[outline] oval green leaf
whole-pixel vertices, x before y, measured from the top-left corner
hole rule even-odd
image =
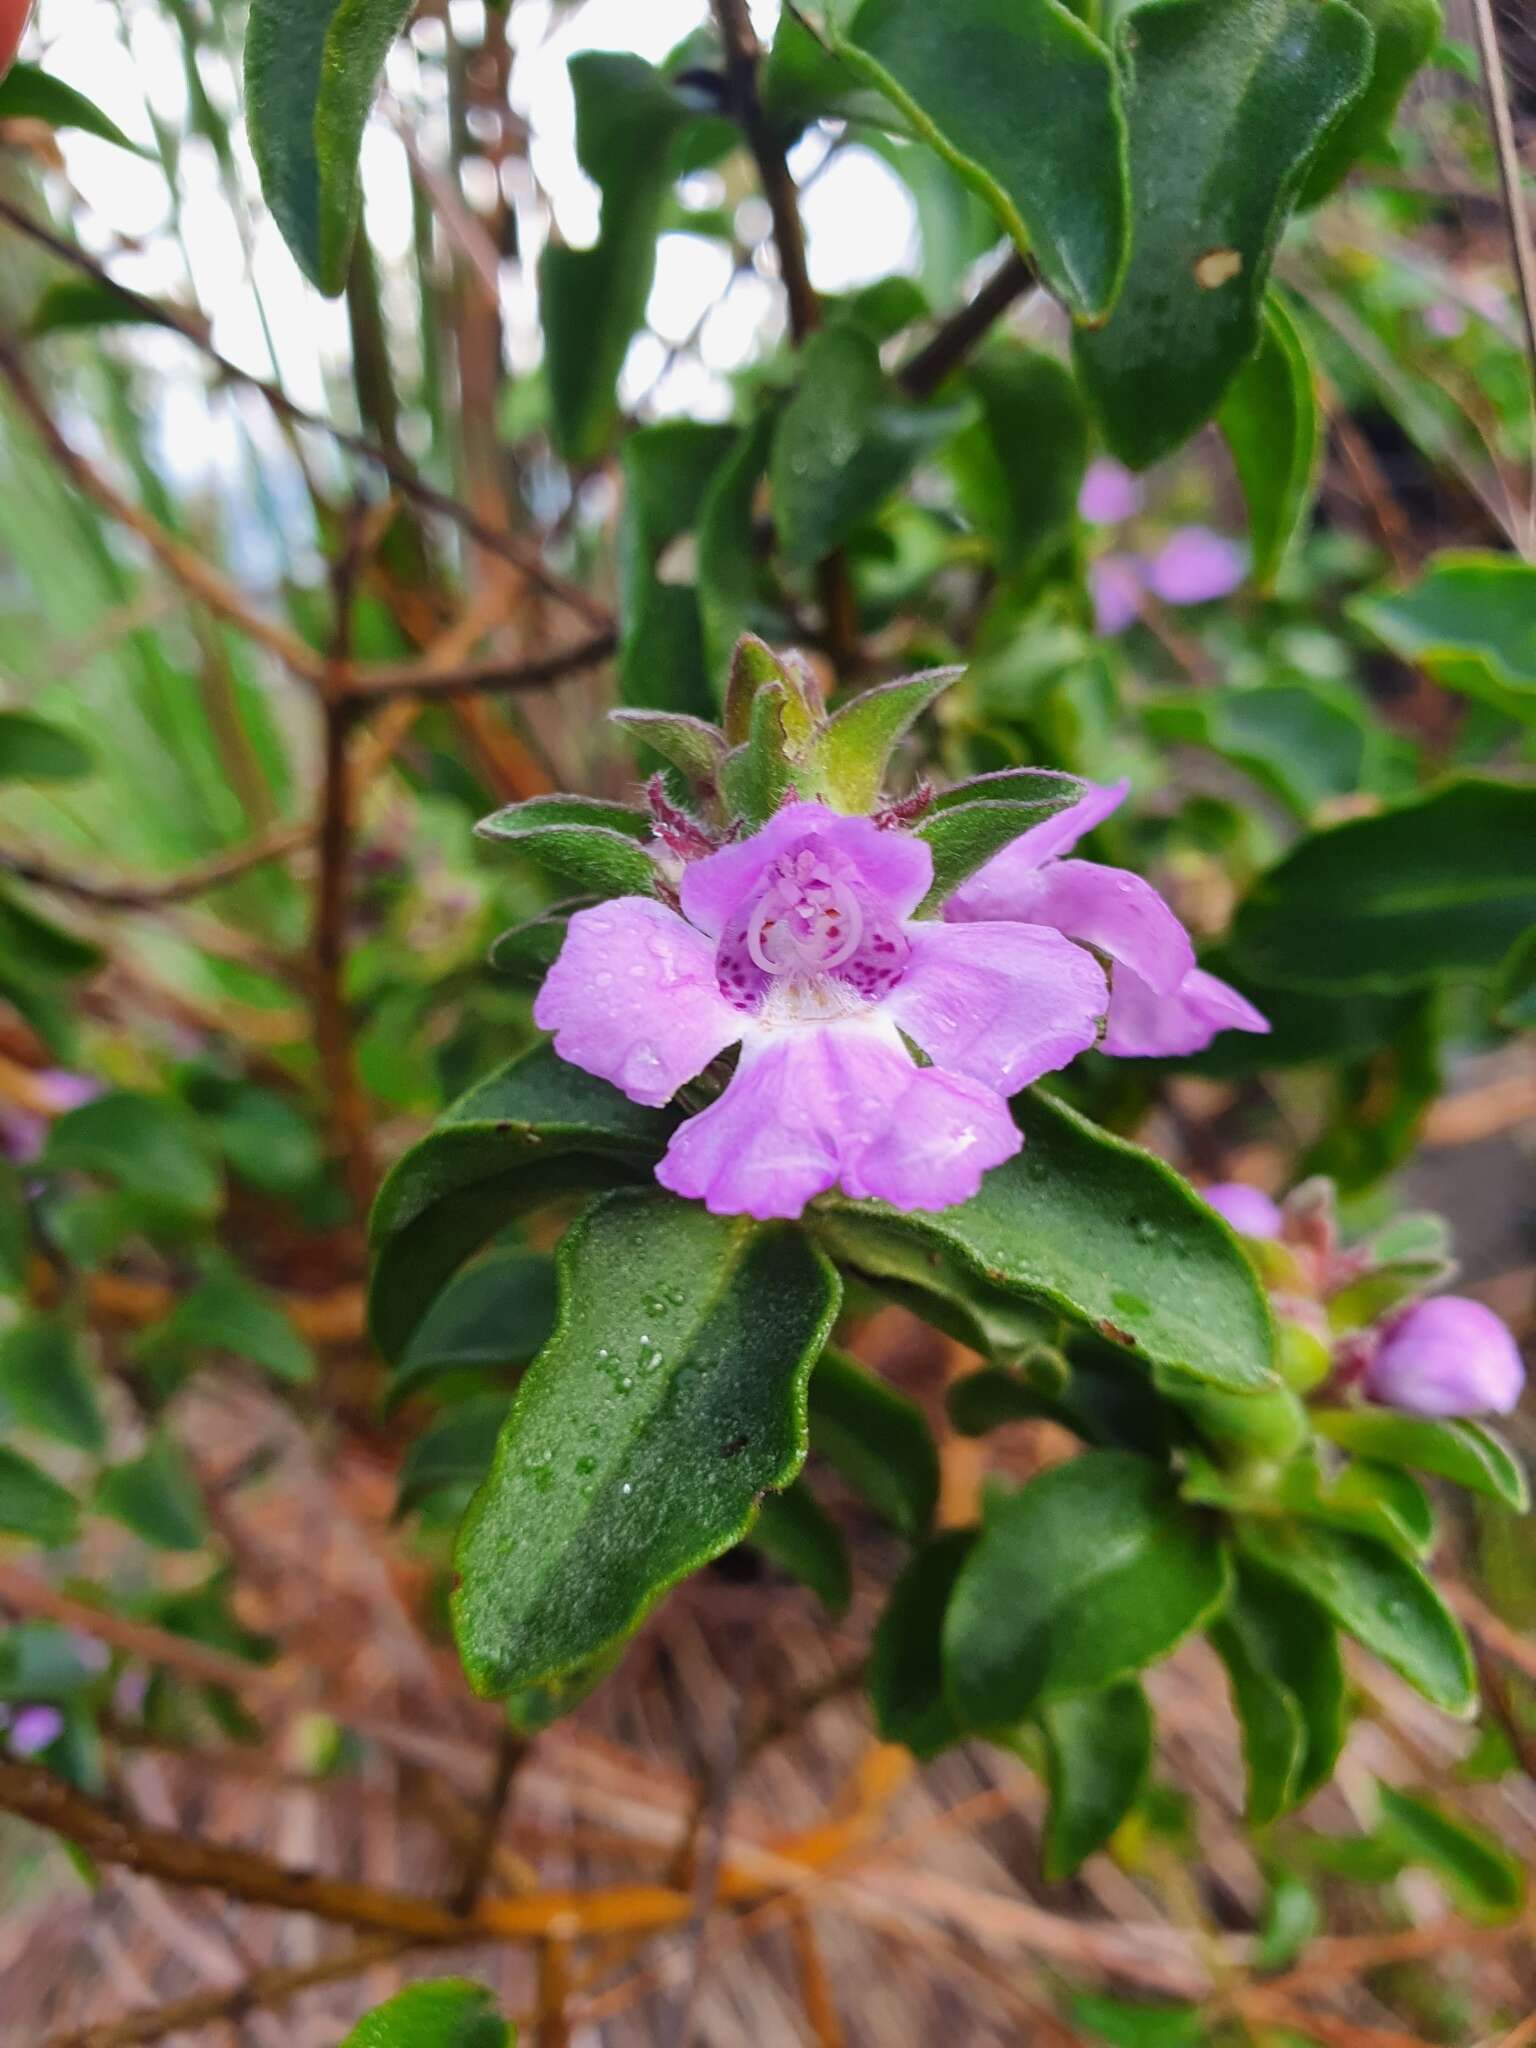
[[[758,1494],[792,1480],[806,1455],[806,1387],[840,1299],[837,1275],[798,1229],[716,1217],[658,1191],[617,1191],[597,1201],[568,1232],[557,1253],[560,1305],[555,1334],[524,1377],[497,1447],[495,1464],[461,1530],[454,1617],[461,1658],[477,1691],[497,1695],[569,1672],[635,1627],[662,1591],[745,1535]]]
[[[948,1694],[968,1726],[978,1730],[1009,1723],[1052,1703],[1108,1687],[1164,1656],[1223,1605],[1228,1589],[1227,1566],[1211,1520],[1183,1506],[1169,1472],[1128,1452],[1093,1451],[1053,1468],[990,1507],[981,1536],[960,1574],[944,1625],[944,1664]]]

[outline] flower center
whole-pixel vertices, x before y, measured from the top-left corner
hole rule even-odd
[[[753,963],[768,975],[802,977],[827,974],[844,965],[857,951],[864,936],[864,917],[854,893],[827,860],[808,847],[775,863],[769,883],[749,917],[746,935],[748,952]]]

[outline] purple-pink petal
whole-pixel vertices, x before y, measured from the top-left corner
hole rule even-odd
[[[915,1069],[882,1135],[854,1158],[842,1181],[848,1194],[877,1199],[903,1211],[938,1211],[976,1196],[984,1173],[1018,1153],[1024,1141],[1000,1094],[966,1075],[934,1067]]]
[[[661,903],[642,897],[621,897],[573,914],[559,956],[547,974],[534,1006],[534,1022],[554,1035],[555,1051],[568,1062],[617,1086],[633,1101],[659,1107],[741,1035],[744,1019],[722,996],[715,974],[713,943]]]
[[[1181,923],[1155,888],[1133,872],[1083,860],[1063,859],[1014,879],[1004,914],[1030,924],[1048,926],[1083,944],[1091,945],[1130,969],[1162,995],[1177,990],[1194,965],[1193,947]]]
[[[1278,1238],[1283,1220],[1279,1206],[1264,1192],[1246,1183],[1227,1182],[1212,1184],[1200,1190],[1202,1199],[1238,1233],[1251,1238],[1268,1240]]]
[[[747,1213],[761,1220],[797,1217],[811,1198],[839,1184],[851,1195],[883,1198],[905,1208],[940,1208],[975,1193],[982,1171],[1018,1150],[1019,1136],[1000,1098],[966,1078],[916,1068],[890,1029],[860,1020],[763,1034],[748,1041],[736,1074],[720,1099],[677,1130],[656,1173],[662,1185],[721,1214]]]
[[[1524,1384],[1524,1367],[1514,1337],[1500,1319],[1483,1304],[1467,1298],[1446,1296],[1415,1303],[1392,1321],[1366,1368],[1364,1391],[1372,1401],[1412,1414],[1447,1418],[1487,1413],[1508,1414],[1517,1406]]]
[[[818,849],[838,855],[851,864],[865,888],[897,918],[909,917],[927,893],[932,881],[932,856],[926,842],[907,833],[880,830],[870,818],[839,815],[820,803],[794,801],[784,806],[756,833],[688,866],[681,879],[680,899],[684,915],[702,930],[717,938],[736,912],[764,886],[770,865],[802,840],[813,840]]]
[[[1022,833],[962,884],[948,899],[943,913],[948,920],[988,920],[1016,915],[1010,906],[1021,884],[1047,862],[1067,853],[1085,836],[1122,804],[1130,786],[1127,779],[1108,785],[1088,785],[1085,794],[1075,803]]]
[[[911,957],[901,981],[886,1000],[887,1013],[939,1068],[967,1076],[1007,1096],[1063,1065],[1094,1044],[1109,996],[1103,972],[1092,956],[1055,932],[1028,923],[919,923],[908,928]]]
[[[1127,629],[1139,615],[1146,580],[1141,558],[1129,554],[1109,553],[1097,557],[1088,566],[1088,584],[1093,606],[1095,631],[1101,638],[1115,637]]]
[[[1177,529],[1147,565],[1148,585],[1159,599],[1170,605],[1193,605],[1226,596],[1243,581],[1244,557],[1234,543],[1209,528],[1197,525]]]
[[[1078,496],[1077,509],[1081,518],[1088,523],[1098,525],[1119,524],[1133,517],[1142,508],[1143,490],[1138,478],[1112,457],[1096,457],[1088,466]]]
[[[64,1731],[64,1716],[52,1705],[35,1704],[21,1707],[13,1712],[7,1733],[8,1745],[13,1755],[22,1758],[34,1756],[51,1746]]]
[[[1198,966],[1190,971],[1176,992],[1162,996],[1129,968],[1117,967],[1113,976],[1107,1029],[1099,1049],[1117,1057],[1171,1057],[1188,1055],[1204,1049],[1219,1032],[1230,1029],[1267,1033],[1271,1027],[1261,1013],[1232,987]]]

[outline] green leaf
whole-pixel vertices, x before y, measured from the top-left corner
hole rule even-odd
[[[231,1169],[250,1186],[272,1194],[294,1197],[313,1187],[324,1171],[324,1153],[314,1127],[295,1105],[272,1090],[242,1081],[211,1086],[202,1076],[187,1089],[188,1102],[223,1153]]]
[[[1247,509],[1253,580],[1262,592],[1271,590],[1289,549],[1308,523],[1321,457],[1321,421],[1312,366],[1301,334],[1280,297],[1274,291],[1267,295],[1259,347],[1231,380],[1217,418],[1230,450]]]
[[[1046,1354],[1056,1368],[1057,1385],[1037,1371],[1032,1379],[1009,1367],[992,1366],[966,1376],[952,1385],[946,1403],[953,1426],[965,1435],[982,1435],[1016,1420],[1048,1419],[1095,1447],[1135,1450],[1154,1456],[1166,1455],[1171,1446],[1172,1411],[1144,1375],[1128,1370],[1112,1344],[1078,1341],[1073,1344],[1070,1363],[1062,1377],[1059,1356]]]
[[[0,712],[0,782],[18,780],[41,782],[62,782],[83,779],[95,772],[94,756],[72,732],[33,714],[8,710]]]
[[[316,1368],[315,1355],[271,1294],[228,1266],[209,1273],[141,1343],[146,1356],[178,1359],[210,1351],[229,1354],[289,1384],[312,1381]]]
[[[491,1994],[485,1987],[465,1979],[448,1978],[411,1985],[363,2017],[341,2043],[339,2048],[513,2048],[514,2030],[497,2015]]]
[[[1241,1737],[1246,1779],[1246,1819],[1257,1828],[1272,1821],[1292,1805],[1291,1789],[1303,1757],[1305,1734],[1297,1704],[1287,1689],[1275,1679],[1260,1656],[1252,1653],[1244,1629],[1232,1617],[1223,1617],[1210,1629],[1210,1640],[1226,1669]]]
[[[81,1450],[98,1455],[105,1446],[106,1432],[90,1368],[85,1361],[76,1331],[62,1317],[33,1314],[0,1335],[0,1413],[7,1411],[20,1423]]]
[[[730,462],[734,429],[673,419],[629,434],[623,445],[624,504],[619,526],[618,577],[621,627],[618,660],[619,697],[623,704],[710,717],[719,707],[722,684],[707,667],[699,589],[678,560],[678,544],[691,532],[698,541],[713,478]],[[664,580],[663,569],[675,571]]]
[[[25,1188],[20,1171],[8,1160],[0,1160],[0,1292],[19,1292],[25,1285],[28,1271],[30,1234]]]
[[[1488,979],[1495,973],[1512,943],[1536,918],[1536,788],[1466,777],[1379,812],[1312,833],[1255,883],[1238,911],[1226,950],[1236,965],[1261,981],[1326,993],[1397,993],[1445,979]]]
[[[457,1268],[519,1212],[569,1188],[590,1188],[650,1170],[665,1144],[674,1120],[666,1113],[634,1105],[618,1091],[560,1060],[545,1044],[509,1063],[460,1098],[420,1142],[403,1155],[380,1188],[369,1227],[374,1260],[369,1302],[370,1328],[384,1357],[398,1361],[434,1298]]]
[[[984,1322],[995,1304],[1020,1300],[1043,1305],[1138,1351],[1150,1363],[1233,1392],[1270,1388],[1273,1326],[1252,1266],[1233,1235],[1189,1187],[1153,1156],[1108,1134],[1045,1095],[1033,1092],[1013,1105],[1026,1139],[1022,1154],[989,1173],[975,1199],[937,1213],[899,1214],[875,1203],[825,1196],[814,1211],[816,1229],[833,1254],[873,1277],[959,1301]]]
[[[998,564],[1006,572],[1036,564],[1071,533],[1090,450],[1090,425],[1075,379],[1064,365],[1039,350],[1001,343],[988,350],[967,372],[967,382],[981,403],[981,421],[958,436],[950,457],[957,479],[962,507],[974,525],[995,542]]]
[[[409,19],[412,0],[252,0],[245,41],[245,104],[248,133],[266,204],[301,270],[324,293],[333,296],[343,291],[361,207],[359,160],[363,133],[390,45]]]
[[[1452,550],[1435,555],[1417,581],[1400,591],[1381,590],[1358,598],[1347,608],[1352,618],[1405,661],[1420,667],[1445,686],[1484,698],[1513,717],[1536,722],[1536,567],[1512,555]]]
[[[1112,1685],[1166,1655],[1219,1608],[1229,1590],[1225,1562],[1210,1521],[1182,1505],[1170,1473],[1128,1452],[1092,1451],[1044,1473],[989,1507],[981,1536],[961,1572],[944,1626],[944,1664],[949,1695],[969,1726],[980,1729],[1012,1722],[1046,1705]]]
[[[1080,376],[1115,455],[1139,470],[1179,445],[1214,412],[1231,380],[1259,343],[1261,307],[1272,254],[1303,173],[1332,124],[1360,93],[1368,77],[1372,37],[1362,17],[1342,0],[1154,0],[1122,15],[1116,41],[1129,124],[1132,230],[1130,263],[1113,310],[1103,326],[1077,331],[1074,344]]]
[[[36,1542],[49,1549],[71,1543],[76,1531],[76,1504],[69,1492],[31,1462],[5,1445],[0,1443],[0,1533]]]
[[[654,274],[656,242],[664,200],[680,162],[677,149],[684,132],[698,126],[698,118],[651,65],[633,54],[611,51],[583,51],[570,61],[569,71],[576,112],[576,147],[581,166],[602,193],[600,237],[589,249],[575,250],[551,242],[539,267],[539,287],[554,438],[558,452],[570,463],[588,463],[602,454],[619,422],[616,384],[631,339],[643,321]]]
[[[162,1431],[153,1436],[137,1459],[106,1468],[98,1477],[92,1504],[97,1511],[118,1521],[149,1544],[168,1551],[198,1550],[207,1540],[207,1528],[197,1487],[178,1446]]]
[[[112,120],[75,89],[33,65],[17,61],[0,80],[0,120],[34,120],[55,128],[76,129],[139,155],[144,154]]]
[[[951,0],[940,10],[921,0],[863,0],[837,44],[861,73],[890,98],[929,144],[983,197],[1021,249],[1033,254],[1048,285],[1079,319],[1096,319],[1111,305],[1125,265],[1128,208],[1125,127],[1109,53],[1069,9],[1053,0]]]
[[[1000,791],[997,799],[979,789],[968,800],[944,802],[943,797],[956,798],[956,791],[944,792],[916,830],[932,850],[934,879],[923,908],[931,911],[944,902],[960,884],[1020,835],[1075,803],[1081,791],[1055,777],[1056,788],[1051,791],[1046,772],[1040,772],[1041,795],[1012,797]],[[1017,788],[1021,771],[1007,774],[1009,783]]]
[[[1238,767],[1305,820],[1324,802],[1357,792],[1366,785],[1381,754],[1380,738],[1353,691],[1348,686],[1311,677],[1242,688],[1227,688],[1199,695],[1185,691],[1152,700],[1143,712],[1150,732],[1161,741],[1206,746]],[[1268,1065],[1270,1048],[1266,1042],[1262,1057]]]
[[[851,1563],[840,1530],[801,1477],[784,1490],[764,1497],[746,1540],[778,1567],[810,1590],[833,1618],[845,1615],[852,1595]]]
[[[1365,90],[1327,136],[1309,168],[1298,203],[1305,208],[1316,204],[1334,190],[1355,162],[1384,139],[1406,89],[1415,72],[1430,58],[1440,40],[1443,18],[1439,0],[1350,0],[1356,11],[1364,16],[1375,34],[1371,71]]]
[[[719,727],[700,718],[678,713],[619,708],[608,715],[628,736],[669,760],[692,783],[707,792],[716,786],[727,746]]]
[[[919,405],[902,399],[882,368],[876,344],[860,326],[845,321],[819,330],[800,353],[798,386],[777,420],[769,461],[774,520],[784,557],[790,564],[808,566],[820,561],[848,539],[922,460],[967,422],[970,407]]]
[[[126,1193],[154,1207],[205,1220],[217,1214],[222,1202],[222,1182],[195,1117],[175,1100],[124,1091],[103,1094],[58,1118],[51,1127],[38,1164],[44,1171],[83,1170],[109,1179]]]
[[[841,811],[868,814],[880,801],[892,752],[920,717],[964,672],[958,667],[930,671],[868,689],[840,708],[817,735],[808,750],[806,766],[812,787]]]
[[[1151,1766],[1153,1731],[1150,1711],[1142,1687],[1134,1679],[1046,1707],[1039,1718],[1045,1739],[1050,1803],[1041,1843],[1041,1873],[1050,1883],[1065,1879],[1108,1840],[1140,1796]]]
[[[940,1488],[938,1454],[924,1414],[917,1404],[836,1348],[828,1347],[817,1364],[809,1386],[810,1445],[899,1533],[914,1541],[926,1533]]]
[[[1073,1992],[1068,1999],[1073,2022],[1113,2048],[1197,2048],[1209,2039],[1203,2014],[1193,2006],[1133,2003],[1096,1994]]]
[[[432,1419],[410,1445],[401,1464],[394,1511],[396,1521],[412,1514],[437,1495],[451,1495],[453,1512],[461,1512],[490,1469],[498,1435],[511,1405],[510,1393],[493,1391],[471,1396],[448,1407]]]
[[[1314,1409],[1311,1420],[1318,1433],[1358,1454],[1385,1463],[1409,1466],[1442,1477],[1470,1490],[1502,1501],[1518,1513],[1529,1507],[1529,1488],[1524,1467],[1498,1436],[1482,1425],[1464,1420],[1434,1420],[1370,1408]]]
[[[514,1246],[494,1250],[456,1276],[433,1303],[396,1364],[384,1399],[387,1411],[446,1376],[467,1372],[498,1371],[526,1364],[547,1342],[555,1321],[554,1263],[548,1254]]]
[[[1460,1816],[1452,1816],[1431,1803],[1380,1783],[1376,1792],[1381,1811],[1381,1832],[1408,1863],[1428,1868],[1443,1880],[1461,1908],[1480,1918],[1504,1919],[1518,1912],[1524,1901],[1526,1883],[1524,1867],[1488,1830]]]
[[[1311,1596],[1243,1554],[1236,1556],[1233,1598],[1211,1637],[1227,1664],[1244,1730],[1244,1745],[1249,1771],[1249,1818],[1258,1821],[1298,1805],[1331,1777],[1346,1733],[1345,1679],[1336,1629],[1323,1609]],[[1288,1719],[1295,1728],[1295,1747],[1286,1764],[1278,1737]],[[1260,1692],[1278,1697],[1282,1707],[1256,1697]]]
[[[945,1695],[941,1651],[944,1622],[957,1580],[977,1537],[973,1530],[953,1530],[938,1535],[914,1555],[896,1583],[874,1634],[869,1667],[868,1683],[878,1731],[884,1740],[903,1744],[924,1761],[962,1739],[967,1732]]]
[[[38,301],[27,324],[27,334],[35,340],[56,332],[90,331],[123,325],[160,324],[153,305],[146,307],[109,284],[90,277],[60,279],[49,286]]]
[[[799,773],[789,727],[796,701],[783,684],[773,680],[757,690],[750,701],[748,739],[726,756],[721,775],[721,788],[729,813],[752,827],[762,825],[797,788]]]
[[[1318,1932],[1322,1922],[1321,1906],[1311,1888],[1292,1873],[1281,1870],[1271,1872],[1252,1965],[1261,1972],[1277,1972],[1291,1968]],[[1267,2048],[1283,2048],[1283,2044],[1270,2035]]]
[[[1518,1031],[1536,1028],[1536,926],[1513,945],[1501,966],[1497,978],[1493,1001],[1493,1019],[1505,1028]]]
[[[1238,1532],[1249,1556],[1317,1601],[1337,1623],[1436,1705],[1463,1718],[1474,1712],[1477,1694],[1474,1669],[1462,1634],[1428,1580],[1413,1563],[1376,1538],[1315,1523],[1283,1524],[1244,1522]]]
[[[538,797],[512,804],[478,822],[477,836],[509,845],[571,886],[597,897],[655,893],[656,870],[646,847],[651,834],[648,815],[634,808],[585,797],[559,795]]]
[[[488,964],[497,972],[527,987],[537,989],[560,953],[567,933],[570,915],[575,908],[588,907],[593,898],[577,897],[499,935],[488,951]]]
[[[568,1231],[557,1254],[560,1305],[555,1334],[525,1375],[498,1445],[495,1465],[461,1530],[454,1615],[461,1656],[475,1689],[494,1696],[569,1671],[632,1629],[664,1590],[746,1534],[758,1493],[788,1484],[804,1459],[806,1385],[839,1303],[837,1275],[797,1229],[715,1217],[657,1191],[618,1192],[602,1198]]]

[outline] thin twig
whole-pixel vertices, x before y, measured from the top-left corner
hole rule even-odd
[[[234,880],[258,866],[284,858],[310,844],[316,835],[313,823],[285,824],[252,840],[223,851],[176,874],[151,880],[114,882],[61,870],[38,858],[0,849],[0,870],[14,878],[65,897],[108,910],[142,911],[180,904]]]
[[[343,428],[298,406],[275,384],[241,368],[215,350],[195,319],[122,285],[99,262],[0,195],[0,218],[123,300],[140,318],[181,335],[212,361],[222,377],[257,391],[278,416],[294,425],[324,433],[350,453],[381,468],[405,495],[464,530],[479,544],[516,566],[538,587],[596,626],[610,623],[608,611],[600,602],[547,567],[535,549],[478,518],[467,506],[425,482],[404,457],[388,452],[364,436]]]
[[[1472,9],[1491,130],[1520,297],[1533,409],[1536,408],[1536,251],[1525,196],[1522,166],[1514,131],[1508,89],[1492,0],[1472,0]],[[1527,507],[1528,523],[1524,551],[1530,553],[1533,539],[1528,522],[1536,517],[1536,471],[1533,467],[1533,502]]]
[[[447,669],[436,667],[429,661],[395,665],[379,664],[352,671],[347,692],[354,703],[369,704],[404,695],[432,699],[463,693],[487,693],[539,689],[608,660],[617,649],[616,632],[607,628],[580,642],[545,654],[512,658],[491,656]]]
[[[491,1783],[477,1819],[476,1831],[465,1862],[465,1867],[452,1901],[455,1911],[467,1914],[476,1906],[487,1879],[515,1776],[530,1747],[529,1741],[507,1725],[499,1739]]]
[[[400,1957],[411,1943],[382,1936],[306,1965],[274,1967],[258,1971],[232,1984],[198,1992],[150,2010],[51,2037],[42,2048],[137,2048],[180,2031],[236,2021],[252,2012],[273,2010],[308,1989],[345,1980]]]
[[[896,371],[896,382],[910,398],[925,399],[936,391],[1007,308],[1039,284],[1039,275],[1032,261],[1017,250],[1012,250],[971,299],[946,319],[930,339]]]

